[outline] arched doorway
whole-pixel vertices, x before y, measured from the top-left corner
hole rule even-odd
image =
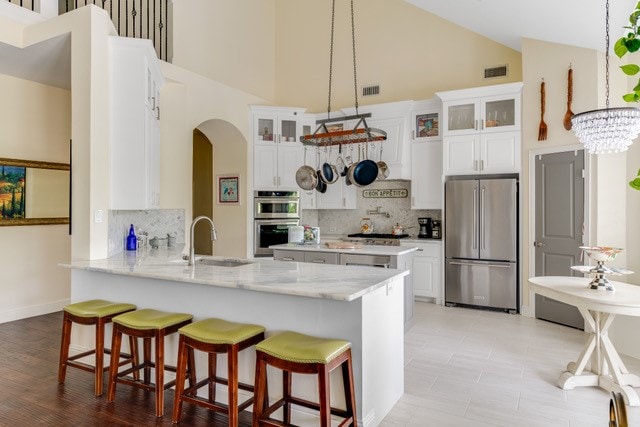
[[[205,215],[212,218],[218,232],[218,240],[211,246],[209,227],[205,224],[198,224],[195,231],[195,253],[245,258],[249,255],[247,250],[248,234],[252,229],[248,223],[248,205],[247,182],[248,148],[246,139],[235,126],[225,120],[213,119],[204,122],[197,126],[193,134],[193,166],[192,199],[193,219],[199,215]],[[224,176],[235,176],[239,177],[238,203],[220,202],[218,195],[218,178]]]
[[[203,215],[213,219],[213,147],[211,142],[200,130],[196,129],[193,131],[192,186],[192,210],[193,218]],[[213,255],[213,247],[210,235],[210,229],[207,223],[202,222],[196,225],[194,240],[195,254]]]

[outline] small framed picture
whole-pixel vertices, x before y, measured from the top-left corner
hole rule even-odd
[[[239,204],[239,175],[231,175],[229,176],[218,176],[218,202],[224,204]]]
[[[439,114],[436,112],[431,113],[419,114],[415,116],[415,139],[424,139],[435,138],[439,137]]]

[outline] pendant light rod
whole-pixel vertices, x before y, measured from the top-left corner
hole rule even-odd
[[[319,126],[313,134],[300,136],[300,140],[305,146],[309,145],[318,147],[324,146],[370,142],[379,141],[383,141],[387,139],[387,133],[383,130],[369,127],[366,122],[366,118],[371,117],[371,113],[363,114],[359,114],[357,75],[356,49],[355,34],[355,17],[354,0],[350,0],[353,67],[354,93],[355,115],[336,118],[331,118],[332,81],[333,63],[335,22],[335,0],[332,0],[329,60],[329,81],[327,111],[327,119],[315,120]],[[356,120],[356,124],[352,130],[342,130],[329,132],[326,124],[336,122],[345,122],[351,120]]]

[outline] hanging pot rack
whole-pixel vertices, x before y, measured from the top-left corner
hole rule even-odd
[[[316,122],[319,126],[313,134],[302,136],[300,139],[303,145],[319,147],[348,144],[380,141],[384,141],[388,138],[386,132],[380,129],[369,127],[366,122],[366,117],[371,117],[371,113],[366,113],[331,119],[323,119]],[[342,122],[356,119],[358,120],[353,129],[349,130],[329,131],[326,125],[328,123]]]
[[[319,126],[313,134],[301,136],[300,141],[303,145],[319,147],[336,145],[383,141],[387,139],[387,133],[382,130],[369,127],[366,122],[366,117],[371,117],[371,113],[361,114],[358,113],[358,99],[355,44],[355,35],[354,2],[351,0],[351,22],[354,82],[355,106],[356,114],[350,116],[335,118],[331,118],[331,101],[333,57],[334,35],[335,11],[335,0],[333,0],[332,5],[329,77],[328,105],[327,110],[327,118],[315,121]],[[328,123],[342,122],[357,119],[356,125],[350,130],[329,131],[326,125]]]

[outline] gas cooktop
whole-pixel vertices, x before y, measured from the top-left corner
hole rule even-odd
[[[348,234],[348,237],[352,238],[356,238],[379,239],[399,239],[409,237],[409,235],[405,234],[395,235],[390,233],[386,234],[382,233],[357,233],[353,234]]]
[[[362,243],[368,245],[395,246],[400,246],[400,239],[405,238],[410,236],[407,234],[396,235],[392,234],[368,233],[369,234],[361,233],[356,233],[354,234],[348,234],[347,238],[342,240]]]

